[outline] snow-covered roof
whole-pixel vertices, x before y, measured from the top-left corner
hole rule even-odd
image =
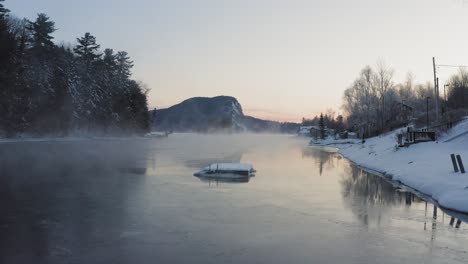
[[[254,168],[253,167],[251,164],[241,163],[215,163],[205,168],[209,170],[228,171],[250,171]]]
[[[310,133],[310,130],[313,128],[319,128],[315,126],[300,126],[299,131],[299,133]]]

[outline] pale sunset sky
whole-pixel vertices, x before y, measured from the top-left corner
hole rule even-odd
[[[441,64],[468,65],[468,0],[316,0],[164,0],[82,0],[78,1],[58,0],[7,0],[3,3],[17,16],[33,20],[38,12],[46,13],[56,23],[55,42],[76,43],[75,39],[87,32],[94,34],[101,47],[127,51],[135,62],[133,78],[145,82],[150,88],[149,107],[165,108],[194,96],[210,97],[220,95],[228,95],[236,97],[242,105],[246,114],[268,119],[284,121],[300,121],[302,117],[311,117],[332,108],[339,112],[343,93],[366,64],[374,66],[378,60],[383,60],[389,66],[395,69],[395,82],[402,82],[407,72],[412,72],[416,82],[433,81],[432,56]],[[457,68],[439,68],[441,88],[449,75],[456,72]]]

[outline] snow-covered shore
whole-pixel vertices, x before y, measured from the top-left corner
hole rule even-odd
[[[402,183],[436,200],[441,207],[458,211],[468,213],[468,174],[455,173],[451,161],[450,154],[460,154],[464,162],[465,169],[468,169],[468,120],[464,120],[446,134],[441,136],[437,142],[420,143],[401,148],[395,148],[397,130],[379,137],[370,138],[363,144],[356,140],[355,144],[338,142],[334,146],[338,148],[341,154],[361,167],[377,171],[394,180]],[[334,142],[323,142],[319,145],[330,145]]]

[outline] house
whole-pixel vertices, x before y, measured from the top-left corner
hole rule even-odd
[[[339,134],[339,135],[341,139],[357,139],[358,137],[358,133],[354,132],[346,131],[344,131]]]
[[[319,126],[312,126],[310,130],[310,136],[316,138],[320,138],[321,134],[321,130]],[[335,130],[336,129],[330,129],[326,127],[325,126],[324,131],[325,137],[334,137],[336,133]]]
[[[320,127],[318,126],[301,126],[298,131],[298,135],[300,136],[307,137],[314,137],[319,138],[321,134],[320,133]],[[325,137],[334,136],[336,135],[335,129],[331,129],[324,127]]]
[[[412,107],[408,105],[403,102],[398,102],[396,105],[397,110],[396,117],[395,117],[397,121],[406,123],[410,121],[413,117],[413,107]]]
[[[308,137],[311,135],[310,132],[313,126],[300,126],[298,132],[298,134],[299,136]]]

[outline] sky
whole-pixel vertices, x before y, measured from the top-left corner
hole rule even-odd
[[[38,13],[46,13],[56,23],[55,42],[76,43],[76,38],[89,31],[95,36],[101,47],[127,51],[134,61],[133,78],[143,82],[151,89],[148,99],[150,108],[165,108],[195,96],[210,97],[220,95],[235,96],[243,107],[245,113],[256,117],[281,121],[299,121],[304,117],[312,117],[331,108],[340,113],[343,92],[353,81],[365,65],[375,66],[379,59],[395,71],[394,82],[402,82],[409,71],[413,74],[416,82],[433,81],[432,57],[436,58],[436,64],[468,65],[468,0],[285,0],[79,0],[7,0],[3,3],[17,16],[34,19]],[[457,72],[457,68],[437,67],[441,90],[449,75]]]

